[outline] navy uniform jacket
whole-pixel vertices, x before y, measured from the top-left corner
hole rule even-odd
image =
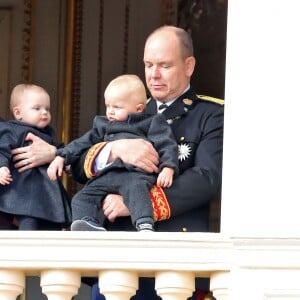
[[[45,141],[50,144],[54,144],[53,138],[54,132],[52,128],[48,126],[44,129],[39,129],[16,120],[9,121],[0,123],[0,166],[7,166],[10,170],[14,180],[8,185],[4,186],[0,185],[0,211],[15,215],[22,215],[34,217],[68,226],[71,220],[71,212],[69,198],[60,181],[51,181],[47,174],[47,169],[48,165],[32,168],[26,171],[19,173],[14,167],[11,158],[11,150],[18,147],[26,146],[29,144],[24,140],[28,133],[31,132]]]
[[[191,87],[189,90],[173,102],[163,113],[171,127],[174,135],[179,147],[179,163],[180,173],[174,180],[172,187],[163,190],[168,203],[167,208],[165,205],[163,210],[169,210],[168,217],[164,220],[156,223],[156,231],[195,231],[204,232],[209,230],[209,203],[220,190],[221,186],[223,137],[223,123],[224,111],[223,100],[218,101],[214,101],[214,98],[198,96]],[[108,230],[133,230],[131,223],[129,218],[122,217],[117,219],[114,223],[105,224]],[[73,166],[77,180],[84,181],[83,162],[80,163]],[[157,114],[157,107],[155,99],[150,99],[147,105],[146,113]],[[81,169],[81,174],[78,173]]]

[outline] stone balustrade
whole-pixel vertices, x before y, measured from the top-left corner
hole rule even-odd
[[[39,276],[42,292],[51,300],[69,300],[76,295],[81,284],[81,277],[89,276],[98,277],[102,292],[108,300],[128,300],[138,290],[138,278],[148,276],[155,277],[155,288],[163,300],[185,300],[193,294],[195,277],[210,277],[210,288],[217,300],[238,299],[296,299],[300,294],[299,284],[296,278],[300,278],[300,239],[288,238],[276,238],[271,239],[261,238],[246,239],[240,238],[230,238],[218,233],[173,233],[103,232],[71,232],[67,231],[55,232],[38,231],[34,232],[0,231],[0,300],[15,300],[24,290],[26,276]]]

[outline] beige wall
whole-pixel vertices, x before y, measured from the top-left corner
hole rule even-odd
[[[14,0],[1,0],[0,3],[0,76],[0,116],[7,118],[10,117],[8,99],[12,85],[22,80],[22,70],[23,62],[22,55],[23,37],[22,33],[24,25],[24,10],[22,1]]]
[[[129,30],[128,40],[127,57],[125,57],[126,53],[125,36],[125,1],[113,0],[104,0],[103,34],[100,42],[98,39],[99,19],[99,1],[95,0],[84,2],[83,11],[82,69],[81,80],[81,105],[85,113],[80,115],[80,133],[88,130],[91,126],[93,118],[97,113],[104,113],[104,106],[100,104],[100,111],[97,112],[97,93],[102,102],[103,99],[103,93],[106,86],[112,78],[124,72],[134,73],[144,78],[144,72],[142,60],[143,46],[147,35],[156,27],[160,25],[161,17],[161,1],[130,1]],[[127,69],[124,71],[124,64],[127,60]],[[101,61],[99,61],[99,51],[101,51]]]
[[[95,114],[104,113],[103,104],[103,92],[106,85],[114,77],[124,72],[135,73],[144,79],[144,73],[142,59],[144,43],[147,35],[155,28],[163,24],[177,24],[190,30],[195,43],[195,54],[198,59],[192,85],[201,93],[222,98],[224,91],[225,49],[226,36],[226,0],[210,1],[145,0],[105,0],[101,1],[97,0],[0,0],[0,32],[1,36],[0,57],[0,116],[9,117],[8,101],[11,90],[17,83],[31,81],[46,88],[52,99],[53,124],[59,140],[64,129],[65,142],[76,137],[89,129]],[[71,113],[66,112],[66,98],[77,108]],[[72,15],[77,30],[73,34],[70,19]],[[202,10],[205,4],[210,6],[206,12]],[[67,67],[72,69],[70,73],[66,74]],[[74,60],[74,51],[78,51]],[[203,11],[199,20],[199,12]],[[67,39],[71,36],[74,40]]]
[[[59,132],[61,127],[59,116],[62,99],[63,75],[65,40],[65,8],[64,1],[55,0],[47,1],[36,0],[33,3],[32,9],[30,9],[30,1],[27,2],[18,0],[0,0],[0,32],[1,36],[0,57],[0,95],[1,99],[0,103],[0,115],[6,118],[10,118],[9,109],[9,96],[12,89],[16,84],[29,81],[42,86],[47,90],[51,97],[52,101],[53,124]]]

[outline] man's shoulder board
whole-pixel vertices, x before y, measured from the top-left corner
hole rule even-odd
[[[222,99],[209,96],[203,95],[197,95],[198,99],[200,100],[212,102],[220,105],[224,105],[225,101]]]

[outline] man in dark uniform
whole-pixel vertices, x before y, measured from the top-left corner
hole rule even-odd
[[[206,232],[209,228],[209,203],[221,188],[223,131],[223,100],[197,95],[190,85],[190,80],[194,70],[195,62],[192,42],[189,34],[182,29],[171,26],[164,26],[154,31],[148,38],[145,45],[144,54],[145,74],[147,86],[151,94],[147,107],[146,112],[154,114],[160,111],[164,114],[172,129],[179,147],[180,175],[175,179],[172,188],[165,189],[154,187],[151,196],[157,222],[156,231],[191,231]],[[152,146],[141,140],[120,140],[114,142],[97,144],[82,158],[84,162],[73,166],[74,175],[82,182],[94,175],[91,168],[96,157],[95,152],[101,159],[101,153],[109,147],[110,155],[107,163],[119,158],[125,162],[132,164],[149,172],[157,172],[158,157]],[[129,212],[124,204],[120,195],[108,195],[104,201],[103,210],[109,221],[107,225],[107,230],[133,230],[129,217]],[[154,281],[148,280],[147,292],[145,292],[145,285],[141,279],[139,292],[132,299],[152,300],[157,299],[154,290]],[[168,106],[162,111],[157,109],[163,104]],[[93,300],[100,299],[93,295]]]

